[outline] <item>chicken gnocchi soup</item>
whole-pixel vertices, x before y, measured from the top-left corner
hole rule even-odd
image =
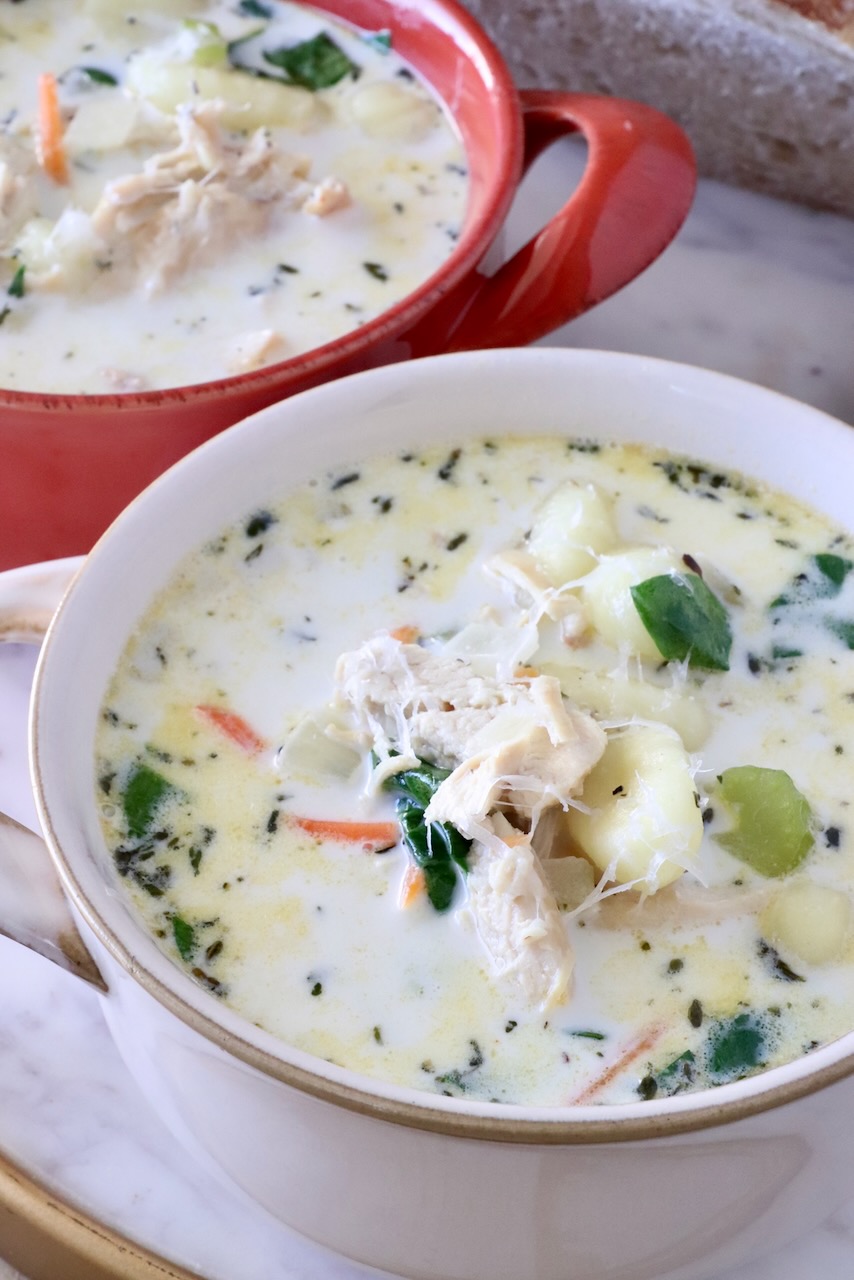
[[[848,816],[854,731],[854,548],[850,537],[786,496],[694,460],[637,447],[552,438],[500,438],[334,466],[300,490],[263,503],[190,557],[139,624],[106,693],[97,742],[96,795],[117,879],[162,949],[216,997],[289,1044],[372,1077],[456,1097],[526,1104],[623,1103],[716,1086],[792,1060],[850,1029],[854,994],[854,850]]]
[[[324,344],[377,316],[428,278],[453,249],[465,215],[467,158],[445,106],[393,49],[389,31],[363,32],[332,22],[322,13],[280,0],[145,0],[28,0],[2,6],[0,28],[0,385],[18,390],[79,393],[126,392],[201,382],[255,369]]]

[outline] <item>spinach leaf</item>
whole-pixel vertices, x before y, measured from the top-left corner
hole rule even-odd
[[[829,631],[844,643],[849,650],[854,650],[854,621],[832,618],[825,618],[825,625]]]
[[[708,1045],[708,1067],[710,1075],[716,1084],[741,1078],[752,1070],[763,1065],[766,1053],[766,1044],[763,1026],[753,1013],[742,1013],[728,1021],[718,1023],[710,1034]]]
[[[296,45],[263,52],[263,57],[267,62],[283,71],[290,82],[313,91],[333,86],[349,74],[356,78],[361,70],[325,32],[320,32],[317,36]]]
[[[387,29],[382,29],[372,33],[367,33],[362,36],[362,40],[367,44],[383,54],[387,54],[391,49],[392,45],[392,38],[391,31]]]
[[[189,959],[196,949],[197,943],[193,926],[176,914],[172,919],[173,937],[180,956],[185,960]]]
[[[631,595],[640,618],[665,660],[688,660],[690,667],[728,671],[732,637],[727,612],[699,575],[687,573],[656,576],[631,587]]]
[[[7,292],[8,296],[20,299],[25,296],[25,275],[26,269],[25,265],[21,265],[17,269],[9,286]]]
[[[396,810],[404,841],[418,866],[423,869],[428,898],[435,910],[442,912],[450,907],[457,881],[456,866],[468,871],[467,855],[471,844],[452,824],[435,822],[428,824],[423,816],[436,790],[451,771],[420,761],[418,767],[398,773],[385,780],[384,789],[397,794]]]
[[[771,602],[770,609],[775,610],[791,606],[805,606],[818,599],[832,598],[839,595],[848,573],[854,568],[854,562],[832,553],[818,553],[811,557],[805,570],[796,575],[788,588]]]
[[[169,781],[145,764],[136,767],[129,776],[122,793],[122,804],[129,834],[134,837],[141,837],[147,833],[153,822],[157,810],[166,797],[176,790]]]

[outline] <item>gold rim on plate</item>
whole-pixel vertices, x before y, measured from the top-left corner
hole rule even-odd
[[[102,1223],[85,1211],[65,1200],[0,1152],[0,1247],[5,1260],[32,1280],[116,1280],[206,1280],[199,1273],[190,1271],[152,1252]]]

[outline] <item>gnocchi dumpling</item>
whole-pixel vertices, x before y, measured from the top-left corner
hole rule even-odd
[[[685,567],[677,553],[668,547],[639,547],[603,556],[580,585],[590,624],[605,641],[617,648],[650,660],[661,659],[661,653],[643,623],[632,598],[631,588],[650,578],[668,574],[684,573]]]
[[[597,564],[598,554],[612,549],[617,543],[617,532],[611,499],[595,484],[569,480],[562,484],[548,497],[535,514],[534,522],[527,539],[528,550],[553,586],[559,586],[587,574]]]
[[[851,905],[847,893],[801,878],[784,885],[763,912],[760,923],[764,933],[771,942],[808,964],[823,964],[837,958],[842,951],[849,934],[851,915]]]
[[[377,82],[360,87],[346,97],[345,110],[352,121],[371,137],[416,141],[425,136],[439,122],[438,109],[434,103],[421,94],[402,85],[385,82]]]
[[[640,720],[651,721],[667,726],[677,732],[688,751],[696,751],[703,745],[710,731],[710,717],[707,708],[696,698],[672,685],[659,686],[646,681],[623,678],[615,674],[555,663],[544,663],[539,667],[543,674],[552,674],[558,678],[562,693],[572,704],[608,720]]]
[[[620,884],[638,881],[645,892],[653,892],[675,880],[694,862],[702,840],[703,824],[689,759],[678,736],[664,727],[637,725],[610,736],[603,756],[585,780],[581,801],[590,812],[572,809],[567,814],[568,829],[574,842],[609,880]]]
[[[218,67],[201,67],[189,62],[168,62],[155,52],[139,54],[129,60],[126,75],[126,88],[165,112],[174,113],[180,104],[202,100],[219,100],[223,105],[221,120],[226,128],[240,130],[279,125],[300,128],[311,123],[319,110],[315,95],[303,88],[253,76],[245,72]]]

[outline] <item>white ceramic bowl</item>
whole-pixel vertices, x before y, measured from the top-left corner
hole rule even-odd
[[[128,508],[93,550],[54,618],[40,661],[32,715],[33,774],[42,821],[58,875],[107,990],[103,1010],[126,1062],[167,1124],[286,1223],[336,1250],[389,1271],[432,1280],[644,1280],[709,1276],[806,1231],[854,1191],[846,1116],[854,1103],[854,1034],[787,1065],[714,1090],[616,1107],[537,1109],[437,1097],[376,1082],[291,1049],[228,1010],[165,957],[115,892],[93,797],[93,738],[105,684],[136,620],[182,556],[281,487],[298,484],[339,456],[353,462],[385,447],[522,431],[648,442],[754,475],[821,509],[838,524],[853,529],[848,477],[854,473],[854,432],[810,408],[722,375],[648,359],[598,352],[523,348],[438,357],[357,375],[287,399],[217,437],[170,470]]]

